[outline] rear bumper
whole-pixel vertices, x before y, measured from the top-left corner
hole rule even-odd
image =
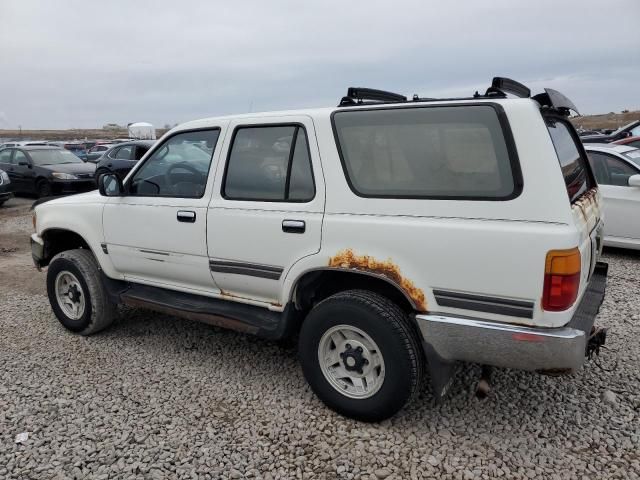
[[[13,197],[13,193],[11,192],[6,191],[4,192],[0,191],[0,202],[4,202],[8,200]]]
[[[427,355],[432,352],[438,355],[439,359],[446,362],[463,361],[503,367],[534,371],[549,370],[578,370],[584,362],[588,338],[605,293],[608,264],[598,262],[586,291],[572,319],[566,326],[558,328],[528,327],[474,319],[431,314],[417,315],[416,320],[427,347]]]

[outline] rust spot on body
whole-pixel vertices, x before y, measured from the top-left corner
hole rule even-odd
[[[381,261],[367,255],[357,255],[350,249],[346,249],[339,252],[334,256],[329,259],[329,266],[335,268],[352,269],[364,271],[384,276],[399,286],[413,302],[418,311],[427,311],[427,306],[424,293],[421,289],[416,287],[412,281],[402,276],[400,269],[391,259],[385,261]]]
[[[589,213],[592,209],[595,217],[594,224],[600,217],[600,207],[597,200],[598,190],[597,188],[592,188],[586,192],[577,200],[573,203],[572,208],[577,210],[581,216],[585,224],[588,224],[589,220]],[[590,229],[593,226],[589,225]]]

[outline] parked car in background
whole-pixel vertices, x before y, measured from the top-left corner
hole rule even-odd
[[[0,170],[0,207],[8,200],[13,196],[12,187],[10,179],[8,175],[4,170]]]
[[[605,229],[604,244],[611,246],[636,249],[640,249],[640,149],[622,145],[585,144],[585,148],[604,199]]]
[[[100,175],[108,173],[114,173],[123,180],[129,172],[151,147],[155,142],[155,140],[136,140],[112,145],[96,162],[96,173],[95,171],[96,180]]]
[[[640,148],[640,136],[634,136],[630,137],[612,142],[613,144],[629,146],[629,147]]]
[[[76,193],[90,191],[96,188],[94,178],[95,165],[84,162],[68,150],[46,146],[27,146],[23,147],[12,147],[0,150],[0,168],[8,173],[15,193],[35,194],[39,197],[45,197],[57,194]]]
[[[110,143],[108,144],[101,144],[99,143],[88,149],[86,156],[86,161],[94,163],[97,163],[102,155],[115,145]]]
[[[64,145],[63,143],[63,148],[69,151],[70,151],[83,161],[86,161],[86,149],[84,145],[80,143],[65,143]]]
[[[636,120],[616,130],[609,134],[583,135],[580,136],[580,140],[584,143],[608,143],[634,136],[640,136],[640,120]]]

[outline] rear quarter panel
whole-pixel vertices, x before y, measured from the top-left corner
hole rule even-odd
[[[326,209],[322,235],[322,245],[320,254],[297,263],[286,277],[285,288],[290,288],[304,271],[323,266],[341,267],[340,257],[346,250],[363,262],[375,266],[376,262],[390,262],[405,280],[424,296],[424,303],[418,310],[464,315],[513,323],[553,327],[568,323],[574,310],[550,313],[541,310],[545,260],[548,250],[574,248],[582,243],[574,218],[553,144],[536,104],[528,99],[503,101],[504,112],[508,119],[516,147],[523,178],[522,192],[517,198],[505,201],[467,201],[363,198],[355,194],[347,184],[336,148],[329,116],[321,116],[315,120],[327,187]],[[439,306],[434,298],[433,288],[535,302],[533,318],[518,318]]]

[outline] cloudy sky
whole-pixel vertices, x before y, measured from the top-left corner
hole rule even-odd
[[[149,121],[159,126],[210,116],[253,111],[335,105],[348,86],[365,86],[425,96],[469,95],[476,89],[484,90],[494,75],[513,77],[536,90],[548,85],[568,95],[585,114],[640,108],[640,0],[633,0],[433,1],[234,0],[230,1],[0,0],[0,128],[49,128],[98,127],[111,122]]]

